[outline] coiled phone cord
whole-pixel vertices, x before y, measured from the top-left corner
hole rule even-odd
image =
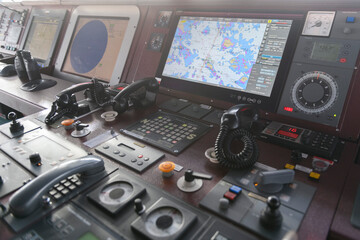
[[[248,168],[254,165],[257,160],[259,155],[259,151],[258,146],[252,134],[248,131],[244,129],[240,128],[230,130],[228,125],[224,122],[221,126],[220,131],[217,137],[215,144],[215,153],[218,160],[220,164],[226,167],[231,168]],[[235,139],[243,142],[244,146],[241,152],[237,153],[233,153],[230,148],[232,143]]]
[[[97,79],[95,78],[94,77],[91,81],[93,82],[94,86],[90,93],[93,99],[95,99],[96,104],[97,104],[101,107],[110,106],[108,105],[113,105],[114,101],[110,96],[110,94],[107,94],[105,90],[105,88],[110,86],[111,85],[106,85],[99,83]],[[108,101],[105,101],[106,100]]]

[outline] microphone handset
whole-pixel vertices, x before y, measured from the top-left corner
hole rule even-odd
[[[222,116],[220,130],[215,143],[215,151],[216,157],[221,165],[230,168],[248,168],[254,165],[258,158],[259,154],[259,150],[258,145],[251,131],[251,128],[254,121],[257,121],[258,116],[257,111],[252,105],[240,104],[232,107],[225,112]],[[236,140],[242,143],[243,147],[240,151],[233,152],[231,148],[232,142]]]

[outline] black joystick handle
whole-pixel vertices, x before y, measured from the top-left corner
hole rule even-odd
[[[140,215],[145,212],[145,207],[142,203],[142,200],[139,198],[138,198],[134,200],[134,206],[135,212],[139,215]]]
[[[195,180],[196,179],[211,180],[212,178],[213,177],[209,175],[196,172],[193,172],[193,170],[189,169],[185,172],[185,181],[187,182],[191,182]]]
[[[84,128],[90,126],[87,124],[83,124],[79,121],[76,121],[75,124],[75,129],[78,131],[80,131],[84,129]]]
[[[267,200],[267,206],[262,212],[260,216],[260,222],[264,227],[272,229],[281,227],[282,222],[283,218],[279,208],[281,204],[279,198],[276,196],[269,196]]]
[[[16,121],[17,117],[17,114],[14,112],[10,112],[8,115],[8,119],[12,121],[12,123],[10,125],[10,132],[14,133],[23,131],[24,130],[24,126],[20,123]]]

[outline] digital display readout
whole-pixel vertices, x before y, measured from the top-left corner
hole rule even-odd
[[[301,134],[302,130],[303,129],[299,129],[295,127],[292,127],[284,125],[278,130],[277,134],[288,137],[295,139]]]
[[[315,44],[314,44],[311,56],[311,59],[323,61],[334,62],[338,61],[338,58],[342,45],[341,45],[337,43],[331,43],[315,42]]]

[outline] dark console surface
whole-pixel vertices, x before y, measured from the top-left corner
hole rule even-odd
[[[185,1],[181,3],[158,1],[138,1],[131,6],[111,5],[52,6],[51,8],[68,8],[70,24],[61,48],[54,51],[61,59],[53,59],[55,71],[64,71],[71,82],[47,76],[58,83],[52,88],[34,93],[20,90],[21,82],[18,77],[0,77],[0,102],[24,114],[24,118],[16,119],[12,114],[9,122],[0,126],[0,225],[1,239],[77,239],[81,240],[114,239],[201,239],[205,240],[250,239],[282,239],[286,236],[296,235],[298,239],[357,239],[360,234],[357,224],[358,206],[354,202],[359,184],[358,163],[359,156],[360,114],[358,110],[360,82],[359,35],[360,4],[353,0],[295,1],[293,5],[283,5],[282,1],[255,0],[251,2],[222,1]],[[60,105],[70,103],[72,110],[92,100],[96,100],[97,110],[53,127],[41,121],[48,114],[54,100]],[[105,46],[126,45],[125,51],[108,48],[104,57],[111,56],[110,64],[100,61],[102,57],[92,58],[93,72],[78,69],[77,55],[69,49],[86,50],[86,46]],[[217,157],[222,148],[243,156],[254,148],[256,164],[248,169],[230,169]],[[117,89],[108,95],[108,85],[92,83],[74,95],[58,94],[76,83],[82,87],[84,78],[99,77]],[[91,25],[101,30],[98,38],[84,39],[83,30],[91,36]],[[238,138],[239,126],[255,138]],[[231,139],[224,138],[223,145],[218,145],[220,133],[228,132]],[[10,29],[19,34],[22,24],[13,22]],[[10,19],[9,10],[3,10],[3,18]],[[124,37],[123,42],[112,41]],[[134,13],[128,17],[127,9]],[[18,48],[17,44],[5,47]]]

